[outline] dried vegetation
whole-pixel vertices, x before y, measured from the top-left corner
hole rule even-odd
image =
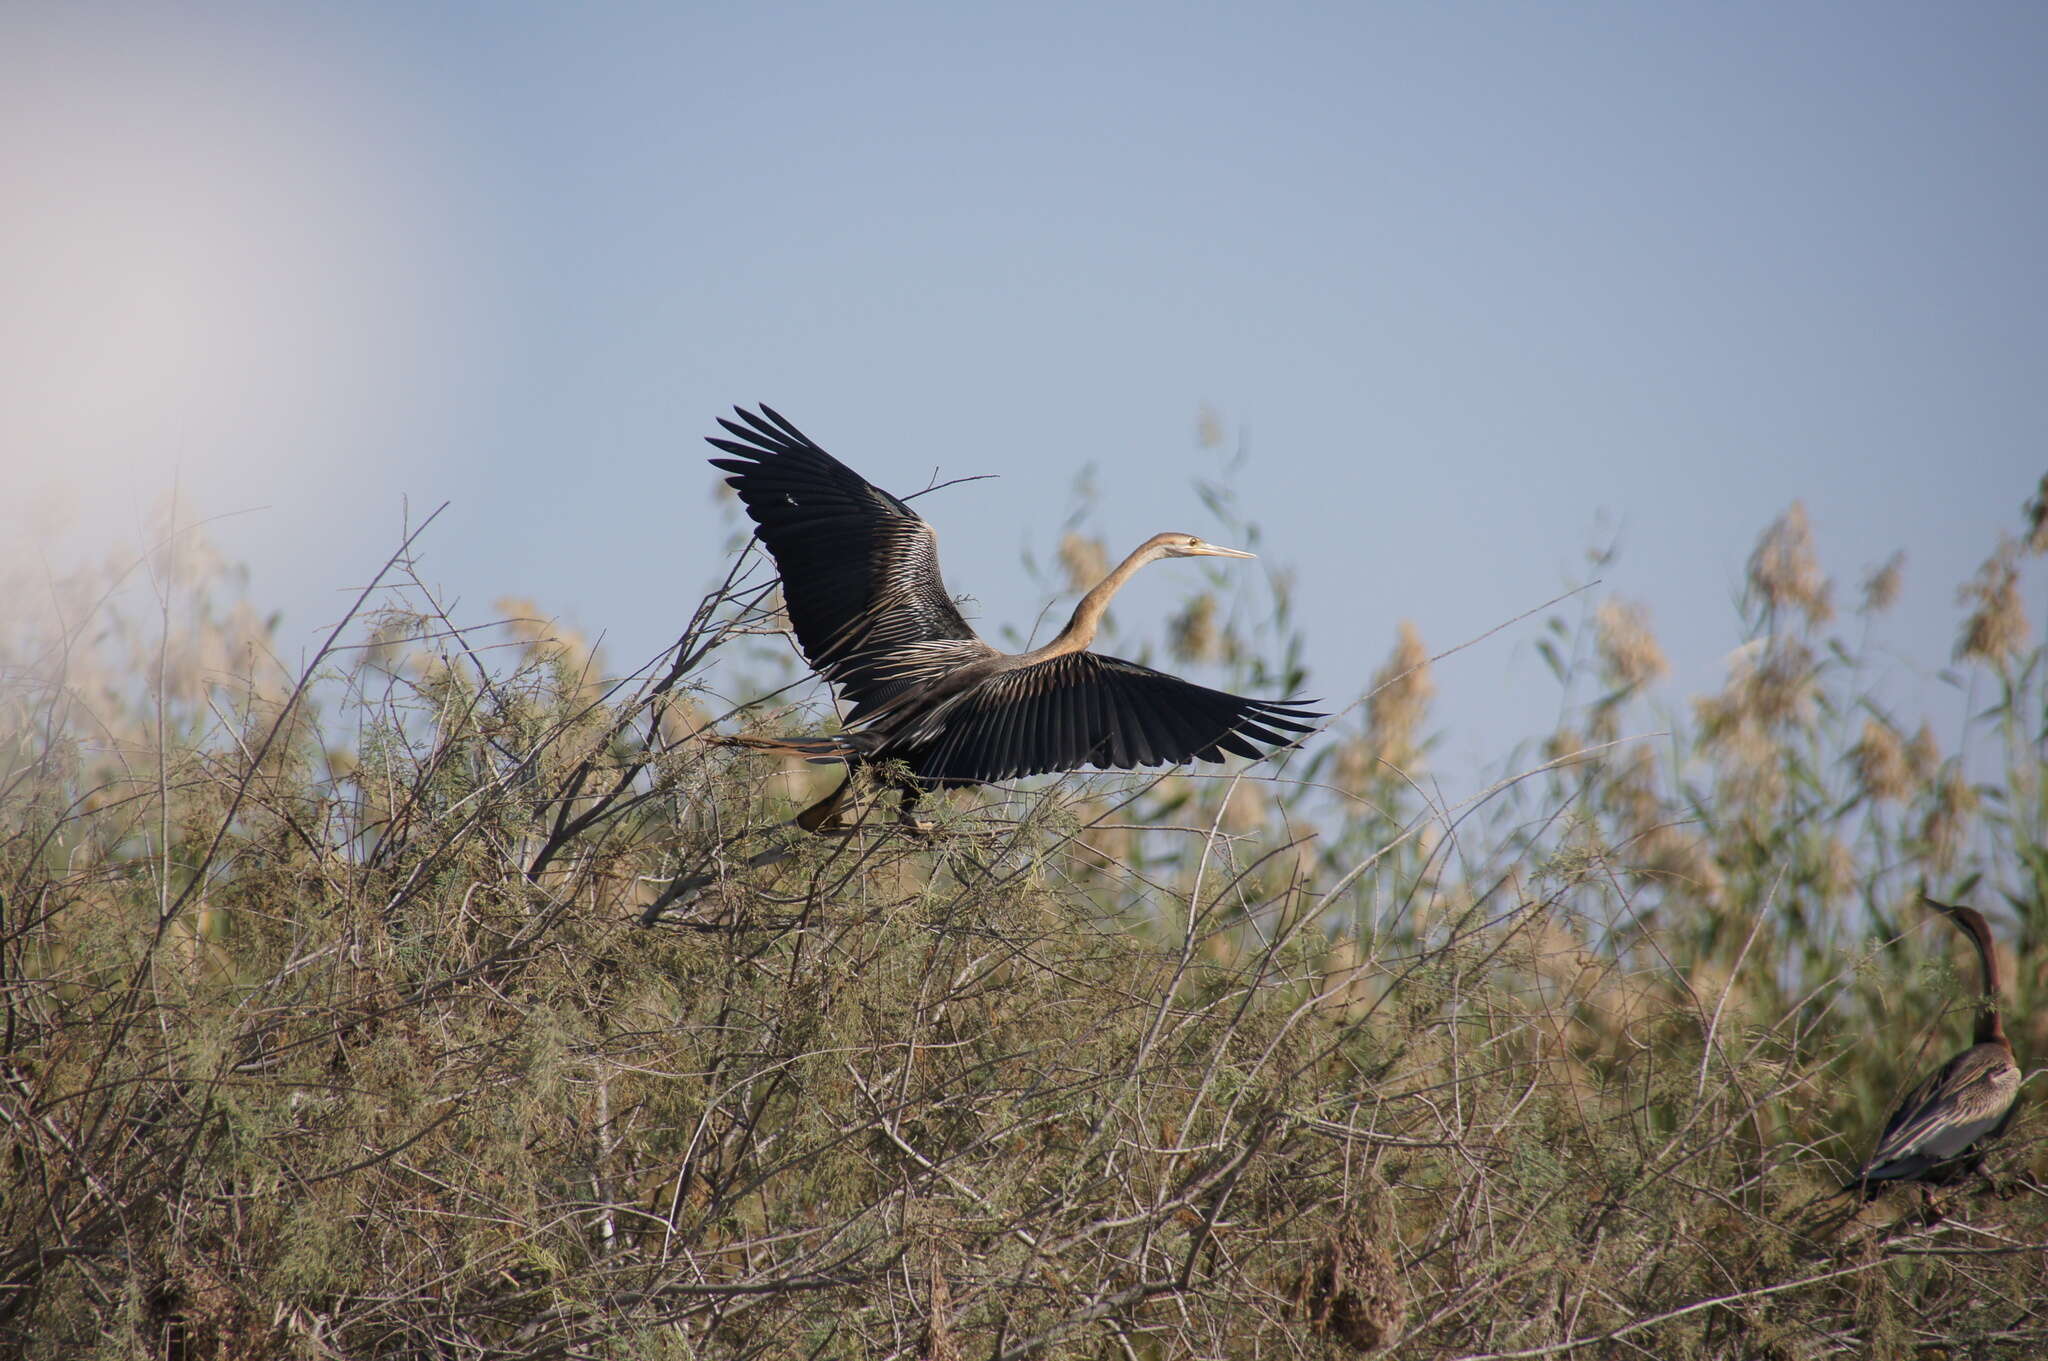
[[[1642,608],[1598,598],[1544,628],[1566,716],[1512,777],[1465,806],[1441,806],[1427,778],[1431,656],[1411,624],[1359,704],[1279,769],[1081,781],[955,798],[936,839],[910,840],[886,820],[747,871],[755,829],[803,802],[826,772],[701,743],[705,725],[792,724],[766,578],[750,559],[704,600],[672,654],[619,680],[581,641],[518,601],[488,627],[451,620],[398,556],[329,646],[301,668],[190,533],[168,534],[135,593],[95,575],[9,583],[0,683],[0,1352],[35,1357],[1292,1357],[2032,1357],[2048,1349],[2048,1147],[2025,1111],[1979,1186],[1855,1207],[1832,1195],[1907,1082],[1961,1044],[1971,975],[1946,932],[1909,908],[1922,881],[1989,909],[2016,966],[2008,999],[2023,1066],[2048,1053],[2048,825],[2042,810],[2043,671],[2018,584],[2044,534],[2002,544],[1963,596],[1952,745],[1882,706],[1874,652],[1838,627],[1804,514],[1794,506],[1752,557],[1743,636],[1724,689],[1664,718],[1652,691],[1669,670]],[[1199,582],[1174,637],[1181,656],[1264,693],[1302,681],[1285,577],[1235,599]],[[635,922],[674,875],[721,876],[653,930]],[[1897,598],[1897,559],[1866,583],[1858,628]],[[1078,530],[1058,550],[1062,576],[1101,556]]]

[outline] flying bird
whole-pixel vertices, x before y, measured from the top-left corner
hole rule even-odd
[[[1980,961],[1982,988],[1972,1046],[1950,1059],[1944,1066],[1912,1089],[1886,1122],[1873,1154],[1849,1189],[1860,1189],[1867,1199],[1890,1180],[1947,1185],[1965,1178],[1980,1168],[1987,1143],[2002,1133],[2014,1110],[2022,1078],[1998,1011],[1999,974],[1994,947],[1985,918],[1975,909],[1922,898],[1926,905],[1942,913],[1971,939]]]
[[[914,808],[926,788],[967,786],[1088,766],[1119,769],[1258,756],[1309,731],[1320,714],[1294,703],[1239,697],[1088,649],[1112,597],[1141,567],[1167,557],[1254,557],[1177,531],[1153,535],[1081,598],[1064,628],[1043,647],[1006,654],[979,638],[958,610],[941,577],[935,531],[901,499],[867,482],[766,405],[718,422],[733,438],[708,437],[727,456],[709,460],[735,489],[780,571],[786,611],[804,657],[849,703],[841,732],[829,738],[747,739],[747,743],[848,761],[847,781],[794,819],[812,832],[839,822],[860,768],[883,766],[900,794],[899,818],[920,831]]]

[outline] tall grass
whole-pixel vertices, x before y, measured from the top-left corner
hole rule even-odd
[[[526,603],[482,623],[452,619],[397,554],[326,648],[288,664],[232,574],[175,525],[120,591],[101,573],[11,583],[0,656],[0,1351],[38,1357],[761,1357],[1288,1356],[1377,1349],[1408,1357],[2038,1356],[2048,1349],[2048,1149],[2024,1112],[1978,1185],[1862,1205],[1834,1195],[1903,1086],[1962,1044],[1974,981],[1958,942],[1909,907],[1922,883],[1987,908],[2016,966],[2006,999],[2024,1068],[2048,1050],[2043,649],[2028,637],[2018,581],[2048,540],[2039,503],[1960,596],[1951,743],[1876,702],[1885,674],[1867,627],[1896,594],[1895,561],[1843,612],[1797,506],[1766,531],[1751,563],[1727,686],[1673,713],[1653,703],[1666,666],[1642,608],[1583,595],[1542,626],[1567,715],[1468,804],[1446,808],[1429,780],[1432,651],[1410,623],[1356,704],[1301,753],[1250,769],[1064,780],[950,796],[936,838],[909,839],[886,817],[751,869],[763,832],[839,774],[703,742],[703,732],[815,721],[816,697],[762,642],[777,626],[772,581],[751,556],[702,601],[672,651],[623,675]],[[1197,586],[1168,630],[1176,663],[1270,694],[1301,685],[1303,649],[1284,578]],[[1070,590],[1099,555],[1079,515],[1045,575]],[[678,878],[712,878],[648,930],[636,920]],[[1220,517],[1241,519],[1222,481],[1203,488]]]

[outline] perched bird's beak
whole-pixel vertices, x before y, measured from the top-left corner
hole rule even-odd
[[[1253,553],[1201,542],[1182,549],[1185,555],[1196,556],[1216,556],[1239,559],[1253,559],[1257,556]]]

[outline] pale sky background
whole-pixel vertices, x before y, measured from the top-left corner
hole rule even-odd
[[[2021,4],[790,5],[45,5],[12,0],[0,28],[0,532],[53,561],[134,539],[171,479],[284,620],[288,647],[309,647],[398,539],[404,508],[454,503],[423,545],[424,570],[480,622],[500,595],[530,595],[634,665],[674,638],[726,546],[702,438],[733,402],[769,401],[870,479],[904,493],[940,476],[1003,475],[928,498],[953,590],[975,596],[986,632],[1029,623],[1043,601],[1016,566],[1024,545],[1048,548],[1078,472],[1097,465],[1113,553],[1167,527],[1228,538],[1187,489],[1203,403],[1250,439],[1239,495],[1272,563],[1300,570],[1316,695],[1354,699],[1409,616],[1434,648],[1480,634],[1581,578],[1584,549],[1619,530],[1608,589],[1645,602],[1676,667],[1665,702],[1717,686],[1737,626],[1732,600],[1757,531],[1797,497],[1845,586],[1904,547],[1907,592],[1880,637],[1922,678],[1948,662],[1955,596],[2048,465],[2048,6]],[[1435,718],[1449,772],[1488,765],[1557,715],[1530,622],[1444,663]],[[1163,565],[1133,587],[1123,626],[1158,641],[1189,564]]]

